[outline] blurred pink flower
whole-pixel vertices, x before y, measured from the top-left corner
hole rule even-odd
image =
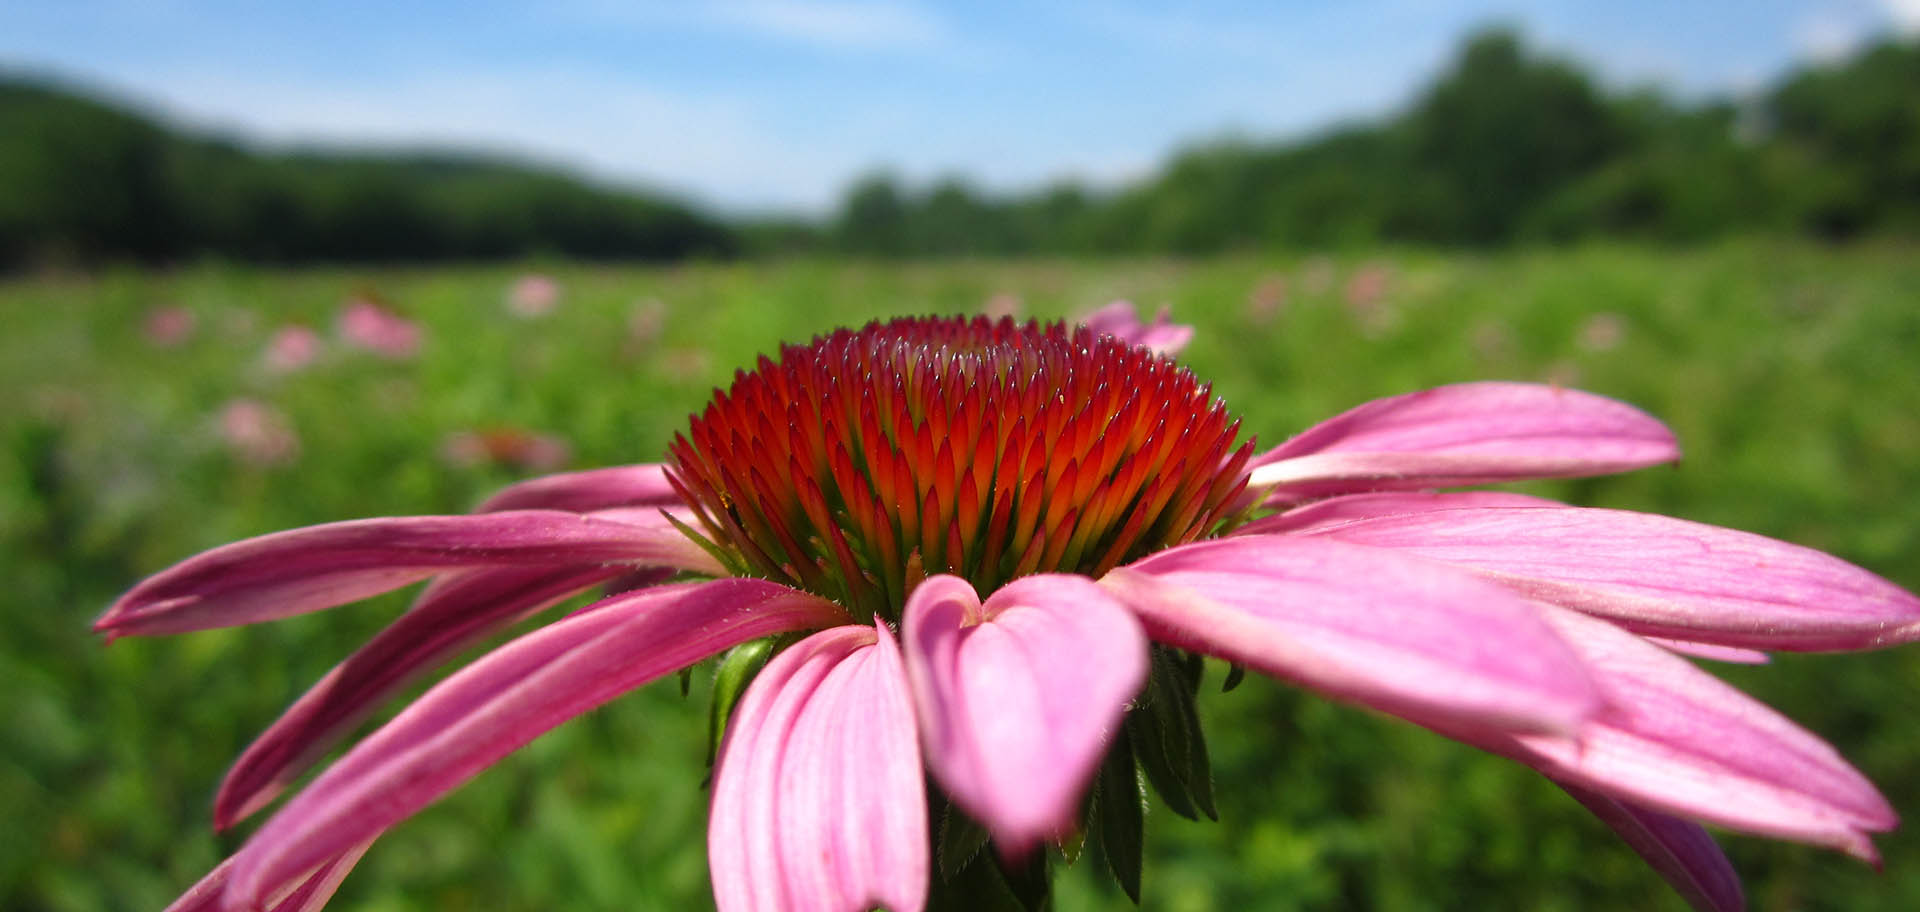
[[[142,333],[151,345],[162,348],[176,347],[190,338],[196,326],[196,317],[192,311],[180,305],[169,305],[152,309],[147,313],[142,326]]]
[[[507,304],[509,312],[521,318],[537,318],[551,313],[557,306],[562,291],[558,282],[549,276],[541,274],[528,274],[520,277],[510,286],[507,296]]]
[[[980,314],[994,320],[1004,317],[1019,317],[1023,312],[1023,302],[1019,296],[1010,292],[1001,291],[993,294],[981,305]]]
[[[1302,266],[1301,287],[1304,292],[1310,295],[1320,295],[1326,293],[1332,289],[1335,277],[1335,266],[1327,256],[1314,256]]]
[[[321,336],[309,327],[298,324],[291,324],[278,329],[269,341],[264,357],[265,366],[269,372],[277,374],[291,373],[307,367],[317,359],[322,346]]]
[[[417,324],[395,314],[369,297],[355,296],[346,301],[339,316],[338,327],[341,338],[351,345],[393,360],[402,360],[414,357],[420,348],[422,333]]]
[[[300,449],[300,441],[290,421],[282,412],[267,404],[251,398],[239,398],[228,402],[221,411],[219,418],[220,433],[230,452],[241,461],[257,466],[268,467],[290,464],[297,459]]]
[[[657,298],[646,298],[635,303],[628,320],[628,340],[636,347],[644,348],[657,341],[665,326],[667,311],[665,303]]]
[[[1279,275],[1271,275],[1261,279],[1248,295],[1244,311],[1247,322],[1256,325],[1266,325],[1272,323],[1285,307],[1288,291],[1286,279]]]
[[[1117,300],[1082,317],[1077,322],[1100,334],[1115,336],[1159,354],[1174,355],[1183,350],[1193,337],[1194,331],[1192,325],[1171,323],[1170,308],[1163,305],[1151,324],[1143,323],[1138,317],[1132,303],[1124,300]]]
[[[1392,328],[1398,322],[1398,314],[1386,299],[1391,274],[1389,268],[1380,264],[1368,264],[1360,268],[1350,277],[1345,290],[1345,302],[1349,311],[1366,336],[1377,336]]]
[[[694,380],[707,376],[711,370],[711,357],[704,348],[684,346],[668,349],[662,352],[657,362],[658,369],[664,375],[675,380]]]
[[[1581,326],[1578,332],[1577,343],[1583,349],[1595,352],[1603,352],[1615,349],[1624,341],[1627,329],[1626,319],[1616,312],[1602,312],[1591,315]]]
[[[467,467],[488,464],[534,471],[554,471],[569,462],[571,451],[566,441],[554,435],[538,433],[519,428],[499,427],[456,432],[447,436],[442,445],[442,456],[453,465]]]

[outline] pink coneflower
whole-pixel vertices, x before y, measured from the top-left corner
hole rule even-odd
[[[1096,333],[1116,336],[1160,354],[1173,354],[1184,348],[1192,339],[1194,331],[1191,326],[1171,323],[1169,307],[1162,307],[1151,324],[1143,324],[1138,317],[1132,304],[1124,300],[1117,300],[1082,317],[1079,322]]]
[[[1602,312],[1594,314],[1581,323],[1577,336],[1577,344],[1583,349],[1594,352],[1604,352],[1614,350],[1625,340],[1627,329],[1626,319],[1616,312]]]
[[[519,277],[509,288],[506,299],[509,312],[515,316],[528,319],[542,317],[552,312],[558,304],[561,290],[558,282],[549,276],[538,274],[529,274]]]
[[[1407,720],[1539,769],[1612,826],[1690,901],[1713,910],[1740,906],[1739,881],[1698,821],[1875,856],[1868,835],[1895,825],[1888,803],[1826,744],[1678,655],[1758,662],[1768,650],[1858,650],[1920,639],[1920,599],[1847,562],[1794,545],[1656,515],[1575,507],[1499,492],[1430,493],[1430,489],[1622,471],[1677,459],[1672,434],[1640,410],[1592,394],[1505,382],[1450,386],[1363,404],[1259,455],[1222,402],[1185,369],[1126,338],[1058,325],[933,318],[895,320],[787,346],[720,391],[671,446],[665,462],[544,477],[506,488],[470,515],[387,518],[316,526],[243,541],[196,556],[135,586],[95,624],[108,637],[199,630],[306,613],[433,577],[415,607],[323,679],[242,755],[215,798],[219,828],[263,808],[382,700],[466,647],[582,589],[618,578],[621,591],[506,644],[445,679],[311,780],[180,904],[253,908],[289,891],[320,899],[372,839],[542,732],[642,684],[722,653],[716,710],[727,726],[713,782],[708,854],[720,909],[918,909],[949,884],[929,859],[970,857],[993,877],[1091,822],[1140,843],[1136,765],[1171,807],[1213,812],[1193,705],[1202,654]],[[989,833],[997,851],[973,854],[969,832]]]
[[[289,464],[297,459],[300,447],[298,436],[288,418],[276,408],[254,399],[241,398],[230,401],[223,407],[219,417],[220,434],[229,450],[242,461],[256,466],[269,467]]]
[[[572,453],[566,441],[554,435],[537,433],[520,428],[497,427],[485,429],[462,431],[451,434],[443,441],[442,454],[447,461],[457,466],[468,467],[487,464],[532,471],[552,471],[565,465]]]
[[[275,374],[284,374],[299,371],[310,365],[318,358],[322,345],[321,337],[312,329],[304,325],[292,324],[278,329],[270,339],[263,358],[263,363],[268,371]]]
[[[180,305],[168,305],[155,308],[148,312],[142,324],[142,333],[149,343],[158,348],[172,348],[181,345],[191,337],[197,325],[196,317],[192,311]]]
[[[340,313],[338,325],[341,337],[349,344],[393,360],[406,360],[416,355],[421,343],[421,331],[416,324],[392,312],[373,299],[361,295],[346,300]]]
[[[1005,317],[1018,318],[1023,314],[1023,301],[1019,295],[1003,291],[991,295],[981,305],[980,314],[990,319],[997,319]]]
[[[1266,325],[1272,323],[1285,307],[1288,295],[1288,286],[1284,276],[1272,275],[1260,280],[1248,295],[1244,311],[1247,321],[1255,325]]]

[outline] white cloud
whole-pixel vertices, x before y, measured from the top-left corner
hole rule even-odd
[[[1913,35],[1920,32],[1920,0],[1880,0],[1879,4],[1892,22],[1895,30],[1904,35]]]
[[[562,68],[410,77],[368,86],[263,78],[238,79],[221,72],[148,73],[141,83],[166,88],[145,98],[179,123],[215,129],[267,146],[316,145],[362,148],[440,148],[527,158],[573,169],[604,181],[647,185],[732,209],[771,207],[816,210],[826,207],[844,175],[828,152],[766,132],[753,106],[737,98],[669,91],[603,73]]]
[[[702,8],[714,20],[772,36],[838,48],[872,50],[906,50],[923,49],[947,44],[952,37],[944,22],[916,7],[882,3],[808,0],[743,0],[708,5]]]
[[[592,20],[648,28],[668,26],[746,33],[764,38],[837,51],[908,53],[957,48],[961,43],[948,21],[919,5],[886,3],[875,0],[718,0],[702,3],[635,3],[618,0],[580,0],[569,7],[575,15]]]
[[[1794,42],[1801,52],[1815,62],[1829,63],[1849,57],[1867,39],[1868,31],[1867,25],[1855,17],[1834,11],[1823,11],[1804,19],[1795,27]]]

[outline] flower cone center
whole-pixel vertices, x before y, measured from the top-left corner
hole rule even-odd
[[[668,476],[705,527],[699,537],[737,571],[792,585],[895,620],[908,592],[926,574],[951,573],[966,578],[984,595],[1015,576],[1054,571],[1099,575],[1125,561],[1207,534],[1218,526],[1243,486],[1252,441],[1235,448],[1239,422],[1186,370],[1166,358],[1082,328],[977,318],[907,318],[841,331],[783,350],[735,376],[668,449]]]

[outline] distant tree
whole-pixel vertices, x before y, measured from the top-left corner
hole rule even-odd
[[[1511,239],[1527,216],[1559,189],[1601,164],[1622,147],[1622,132],[1588,78],[1565,63],[1528,57],[1515,33],[1496,29],[1471,37],[1449,71],[1417,103],[1406,120],[1412,177],[1429,185],[1427,193],[1409,198],[1415,206],[1400,223],[1432,240],[1495,242]]]
[[[897,256],[909,251],[906,204],[894,176],[883,172],[871,174],[858,180],[847,193],[837,221],[836,234],[843,249],[853,253],[884,256]]]

